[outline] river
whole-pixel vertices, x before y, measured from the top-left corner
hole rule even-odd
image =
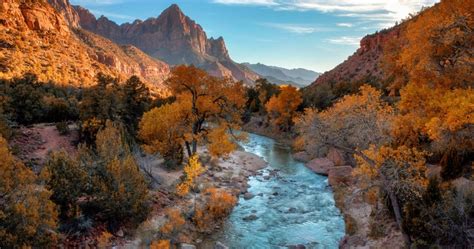
[[[246,200],[242,197],[230,216],[218,233],[212,236],[214,241],[219,241],[231,248],[256,248],[260,249],[269,248],[285,248],[290,245],[303,245],[307,248],[338,248],[338,243],[345,233],[343,218],[335,205],[332,190],[328,185],[327,177],[317,175],[308,169],[301,163],[294,160],[289,147],[276,142],[272,139],[250,133],[248,142],[242,145],[246,151],[263,157],[268,163],[267,169],[262,170],[263,174],[250,178],[248,191],[253,194],[254,198]],[[244,217],[255,215],[258,219],[245,221]],[[279,173],[269,177],[272,171]]]

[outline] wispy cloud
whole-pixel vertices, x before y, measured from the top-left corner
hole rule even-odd
[[[355,26],[351,23],[337,23],[336,25],[340,27],[352,27]]]
[[[341,36],[343,37],[331,38],[327,40],[327,41],[334,44],[343,45],[358,46],[360,42],[361,38],[362,37]]]
[[[310,33],[329,31],[329,29],[321,27],[317,27],[312,25],[302,24],[298,24],[278,23],[262,23],[261,25],[278,29],[297,34],[312,34]]]
[[[383,23],[383,27],[390,23],[394,23],[409,16],[409,14],[417,12],[424,6],[431,6],[440,0],[211,0],[215,3],[231,5],[258,5],[270,7],[277,10],[296,11],[316,11],[328,13],[334,13],[337,15],[342,15],[356,19],[367,20],[377,23]]]
[[[274,0],[213,0],[214,4],[215,3],[230,5],[256,5],[269,6],[273,6],[280,5]]]

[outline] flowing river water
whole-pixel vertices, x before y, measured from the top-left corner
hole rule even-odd
[[[219,232],[213,236],[213,240],[221,242],[231,248],[286,248],[291,245],[303,245],[307,248],[338,248],[338,243],[345,233],[344,219],[335,205],[332,191],[328,185],[326,177],[318,175],[308,169],[301,163],[294,160],[289,147],[281,144],[272,139],[250,133],[248,142],[242,145],[246,151],[262,157],[268,162],[268,166],[262,171],[263,175],[258,175],[249,179],[249,192],[255,196],[247,201],[242,196],[230,216]],[[279,174],[269,174],[273,171]]]

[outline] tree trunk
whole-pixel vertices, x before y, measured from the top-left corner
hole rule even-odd
[[[189,142],[185,142],[186,147],[189,159],[192,155],[193,155],[191,149]]]
[[[410,238],[403,228],[403,218],[402,218],[400,206],[399,206],[397,197],[396,197],[395,193],[386,187],[385,187],[385,191],[387,191],[395,217],[398,226],[401,232],[408,247],[409,249],[411,243]],[[388,183],[386,179],[382,176],[383,181],[384,185],[385,186],[388,186]]]

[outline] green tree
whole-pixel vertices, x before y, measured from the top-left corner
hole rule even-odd
[[[49,157],[43,169],[42,175],[47,176],[47,186],[53,193],[51,198],[56,204],[60,206],[61,212],[61,216],[64,218],[72,217],[78,210],[77,202],[79,197],[84,196],[86,193],[90,179],[86,168],[79,164],[79,163],[75,158],[71,158],[66,152],[62,151],[53,152]]]

